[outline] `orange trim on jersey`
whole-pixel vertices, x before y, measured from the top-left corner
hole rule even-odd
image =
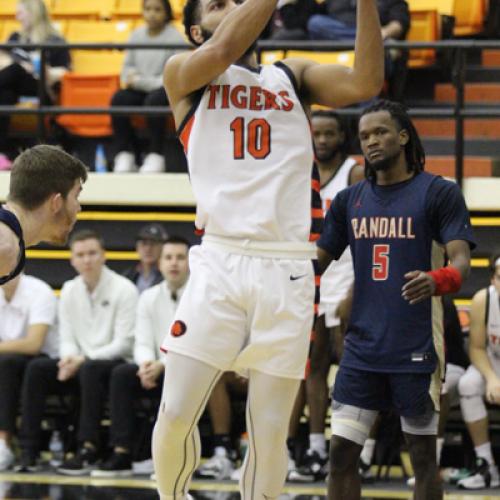
[[[319,193],[320,191],[321,186],[320,185],[320,181],[315,179],[312,179],[311,182],[311,186],[313,190]]]
[[[179,138],[181,142],[183,145],[185,154],[187,154],[188,147],[191,130],[194,124],[195,117],[194,113],[186,123],[183,128],[180,132],[179,134]]]
[[[320,275],[316,275],[315,278],[315,284],[316,286],[320,286],[321,277]]]
[[[195,232],[195,235],[199,236],[203,236],[205,232],[205,230],[203,229],[199,229],[195,227],[194,234]]]
[[[320,233],[311,233],[309,237],[309,241],[312,242],[317,241],[320,237],[321,236]]]
[[[314,314],[316,315],[318,314],[319,306],[318,304],[314,304]]]
[[[314,218],[318,218],[322,219],[324,215],[323,209],[321,208],[312,208],[311,211],[311,216]]]

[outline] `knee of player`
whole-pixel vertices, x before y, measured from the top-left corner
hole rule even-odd
[[[158,431],[162,432],[181,432],[188,431],[193,424],[193,420],[184,412],[179,408],[173,405],[167,405],[162,401],[159,411],[156,426]]]
[[[356,470],[358,466],[358,462],[362,447],[356,443],[347,439],[335,435],[331,437],[330,448],[330,470],[332,474],[340,474],[347,471]]]
[[[482,380],[475,377],[470,376],[466,374],[459,379],[458,386],[458,391],[461,398],[476,396],[481,394],[481,390]]]

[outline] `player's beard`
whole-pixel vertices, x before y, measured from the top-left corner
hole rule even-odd
[[[257,40],[255,40],[245,52],[242,57],[243,58],[244,58],[252,54],[256,49],[257,44]],[[205,42],[209,40],[213,35],[213,32],[210,31],[202,27],[201,28],[201,33]]]
[[[367,167],[368,167],[374,171],[386,171],[390,169],[396,163],[400,153],[399,152],[391,156],[386,157],[372,163],[370,163],[365,157],[365,162]]]
[[[338,151],[338,149],[334,149],[334,148],[328,150],[322,154],[318,153],[318,152],[315,146],[314,148],[314,152],[316,160],[321,163],[325,163],[330,161],[334,158]]]

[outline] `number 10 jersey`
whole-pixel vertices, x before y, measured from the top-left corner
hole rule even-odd
[[[322,221],[321,202],[319,196],[319,181],[310,179],[313,168],[313,147],[308,118],[299,99],[293,73],[283,63],[255,68],[233,65],[203,89],[200,97],[179,127],[179,134],[186,153],[192,186],[197,204],[196,227],[209,235],[226,238],[275,243],[310,252],[313,241],[318,238]]]

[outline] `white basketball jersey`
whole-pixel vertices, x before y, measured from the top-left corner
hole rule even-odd
[[[205,88],[198,103],[187,116],[179,130],[187,157],[192,187],[197,203],[196,228],[211,236],[263,242],[297,243],[311,249],[313,240],[319,235],[312,236],[312,216],[322,216],[319,206],[311,212],[312,202],[311,175],[313,164],[313,149],[309,122],[295,90],[291,71],[283,65],[262,66],[257,70],[232,64],[228,69]]]
[[[332,261],[332,262],[322,276],[320,288],[320,300],[322,304],[337,305],[339,301],[345,297],[354,278],[352,258],[351,252],[348,246],[338,261]],[[349,186],[349,175],[356,162],[353,158],[347,158],[341,166],[334,177],[325,185],[321,187],[320,193],[324,212],[328,210],[332,201],[339,192]]]
[[[488,350],[496,359],[500,358],[500,301],[499,295],[496,289],[492,284],[487,288],[488,298],[487,303],[488,305],[486,323],[486,328],[488,339]]]

